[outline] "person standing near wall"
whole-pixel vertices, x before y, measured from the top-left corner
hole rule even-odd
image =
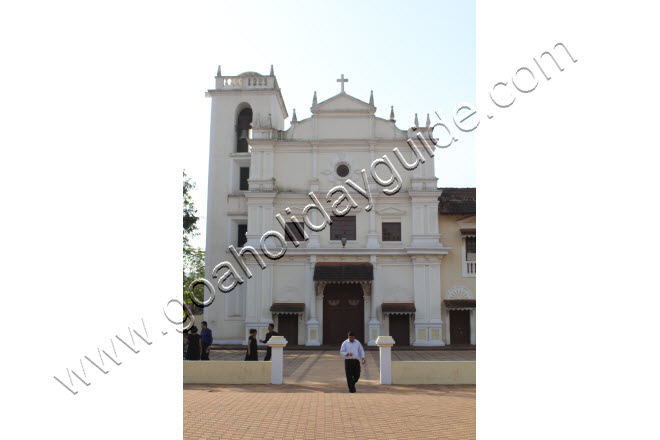
[[[246,352],[245,361],[258,361],[257,346],[257,329],[250,329],[249,331],[250,335],[248,339],[247,351]]]
[[[274,331],[274,325],[272,322],[268,327],[268,332],[266,335],[265,339],[260,340],[260,342],[265,343],[267,344],[271,337],[274,336],[278,336],[278,333]],[[264,361],[270,361],[271,357],[271,348],[269,345],[267,348],[266,355],[264,359]]]
[[[201,350],[201,360],[209,360],[209,356],[210,348],[213,342],[212,331],[208,329],[206,321],[202,321],[201,324],[202,330],[200,334],[201,336],[202,349]]]
[[[190,329],[187,339],[188,339],[188,347],[186,356],[187,360],[200,360],[201,352],[201,340],[200,335],[196,333],[198,331],[196,326],[192,326]]]

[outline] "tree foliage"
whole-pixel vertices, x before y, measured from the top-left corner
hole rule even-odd
[[[197,223],[200,218],[197,213],[191,193],[196,184],[189,176],[188,178],[184,170],[183,175],[183,300],[191,309],[194,312],[198,311],[191,299],[192,292],[188,290],[190,285],[196,279],[204,278],[205,272],[205,249],[195,247],[190,244],[192,238],[199,235]],[[203,300],[203,285],[195,288],[195,292],[200,300]]]
[[[197,224],[199,217],[196,215],[197,211],[192,198],[191,191],[195,188],[196,184],[186,174],[183,170],[183,239],[184,245],[188,244],[190,238],[199,235]]]

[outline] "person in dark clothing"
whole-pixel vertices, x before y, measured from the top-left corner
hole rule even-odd
[[[197,332],[198,330],[196,326],[192,326],[189,333],[188,338],[187,360],[200,360],[201,350],[201,337]]]
[[[268,327],[268,332],[266,335],[265,339],[260,340],[260,342],[264,343],[268,343],[268,342],[272,336],[278,336],[278,333],[274,331],[274,324],[270,323]],[[271,348],[269,345],[267,348],[266,355],[264,359],[264,361],[270,361],[271,357]]]
[[[189,331],[188,330],[184,330],[183,333],[183,360],[186,360],[187,358],[188,341],[188,337]]]
[[[212,331],[208,329],[206,320],[201,322],[202,330],[200,335],[201,337],[201,345],[202,343],[201,350],[202,348],[201,355],[201,360],[209,360],[209,356],[210,348],[213,342]]]
[[[250,329],[249,331],[250,335],[248,340],[248,344],[245,359],[245,361],[258,361],[257,346],[257,329]]]

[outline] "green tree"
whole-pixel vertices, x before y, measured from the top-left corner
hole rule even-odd
[[[186,174],[184,169],[183,174],[183,239],[184,247],[189,244],[189,240],[195,236],[199,235],[197,224],[199,218],[197,215],[197,210],[194,204],[191,194],[192,189],[194,189],[196,185]]]
[[[205,272],[205,253],[204,249],[195,247],[190,244],[192,238],[199,235],[197,223],[200,218],[197,214],[197,210],[192,197],[191,192],[196,186],[195,182],[187,176],[184,169],[183,174],[183,300],[191,309],[195,313],[200,310],[192,303],[191,296],[194,292],[189,291],[189,286],[195,279],[204,278]],[[195,293],[200,300],[203,300],[203,284],[195,288]]]

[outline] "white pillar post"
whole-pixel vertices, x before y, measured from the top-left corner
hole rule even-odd
[[[379,347],[380,353],[380,384],[392,385],[391,359],[391,348],[395,343],[394,339],[390,336],[378,336],[376,343]]]
[[[283,349],[287,344],[288,341],[282,336],[272,336],[267,344],[271,349],[271,384],[283,384]]]

